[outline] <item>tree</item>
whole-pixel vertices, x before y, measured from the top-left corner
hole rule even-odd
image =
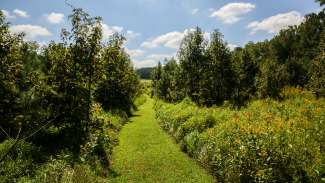
[[[234,82],[234,74],[232,68],[231,59],[231,55],[230,51],[227,46],[227,45],[223,40],[223,35],[216,29],[211,36],[211,40],[206,50],[205,57],[206,60],[204,70],[202,74],[204,77],[203,81],[204,83],[201,89],[202,96],[201,98],[203,104],[210,105],[223,103],[224,100],[230,99],[231,94],[233,90]]]
[[[180,75],[180,69],[174,58],[172,58],[169,60],[164,61],[166,62],[165,67],[164,65],[163,70],[161,78],[161,87],[163,92],[162,92],[160,97],[165,100],[169,102],[175,102],[179,101],[184,98],[184,95],[182,87],[182,83]]]
[[[268,59],[260,65],[260,71],[258,75],[256,80],[258,93],[261,98],[271,97],[275,98],[280,96],[279,95],[283,88],[288,85],[289,81],[289,79],[288,81],[289,75],[287,71],[286,65],[277,63],[277,61],[270,59]]]
[[[22,111],[19,100],[20,90],[19,84],[23,74],[23,64],[21,52],[22,36],[24,35],[14,35],[9,32],[9,28],[4,16],[0,10],[0,106],[1,126],[10,136],[14,137],[18,131],[22,124],[21,124],[23,116],[21,114]],[[0,140],[3,140],[5,134],[1,133]]]
[[[146,67],[148,68],[141,68],[136,70],[137,75],[138,74],[141,79],[149,80],[151,78],[151,74],[154,68],[150,67]]]
[[[204,51],[206,47],[202,30],[198,26],[194,31],[190,31],[184,38],[181,44],[179,52],[179,58],[181,70],[185,87],[185,94],[191,98],[194,102],[199,102],[200,94],[200,86],[202,79],[205,58],[204,57]]]
[[[100,84],[96,91],[96,100],[101,103],[105,110],[122,109],[130,115],[133,106],[133,102],[138,93],[137,93],[139,85],[139,80],[131,64],[130,58],[126,53],[122,46],[124,42],[125,38],[116,34],[111,38],[111,39],[108,45],[103,49],[102,56],[102,61],[104,65],[104,80]]]
[[[157,67],[153,70],[151,78],[152,78],[152,85],[153,91],[152,89],[153,95],[154,96],[160,97],[161,93],[160,84],[162,76],[162,66],[160,62],[159,61]]]
[[[251,54],[249,53],[248,49],[237,48],[233,53],[232,56],[233,70],[236,76],[235,81],[235,89],[233,93],[232,99],[235,104],[239,106],[243,105],[248,101],[251,96],[255,94],[256,90],[255,83],[254,85],[255,78],[258,72],[258,65],[254,61]]]
[[[323,96],[324,98],[325,94],[325,72],[324,74],[325,68],[325,31],[323,31],[322,36],[322,38],[320,42],[319,51],[319,55],[312,61],[312,65],[309,71],[310,76],[310,80],[308,85],[311,90],[315,93],[317,97]]]
[[[70,143],[74,151],[78,153],[80,149],[80,144],[83,144],[88,137],[92,123],[91,116],[92,95],[101,75],[100,69],[101,67],[100,56],[102,32],[101,31],[101,19],[97,17],[92,18],[81,9],[74,9],[73,13],[70,17],[72,25],[71,33],[65,30],[62,31],[62,43],[52,43],[45,49],[44,54],[46,61],[47,84],[50,88],[45,96],[44,100],[51,109],[51,117],[55,118],[54,125],[63,129],[68,133],[65,134]]]

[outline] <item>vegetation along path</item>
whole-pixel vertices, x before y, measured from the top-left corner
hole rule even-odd
[[[213,182],[213,177],[208,174],[208,173],[185,154],[181,152],[179,148],[171,139],[160,127],[154,116],[153,103],[153,99],[148,99],[146,103],[141,106],[131,119],[131,122],[123,127],[119,137],[120,143],[115,149],[113,153],[113,169],[119,175],[114,178],[114,182],[184,182]]]

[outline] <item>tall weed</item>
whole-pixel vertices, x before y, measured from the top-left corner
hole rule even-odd
[[[240,110],[235,110],[226,106],[210,108],[201,108],[188,101],[184,101],[178,104],[168,104],[158,101],[156,105],[156,114],[161,126],[169,132],[177,141],[183,150],[196,159],[213,173],[219,181],[226,182],[324,182],[325,174],[325,99],[315,99],[311,93],[298,88],[287,88],[281,93],[282,101],[278,101],[270,99],[252,101],[247,107]]]

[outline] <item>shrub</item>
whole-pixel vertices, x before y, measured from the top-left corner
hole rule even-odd
[[[12,145],[16,142],[13,140],[7,140],[0,144],[0,157],[2,158],[6,154],[7,154],[6,158],[1,162],[0,163],[0,182],[17,182],[21,176],[32,175],[35,173],[33,171],[35,167],[36,152],[37,153],[39,149],[30,143],[22,141],[18,141],[18,143],[12,148],[11,149]],[[8,155],[7,153],[10,149],[10,153]]]
[[[139,96],[135,99],[134,104],[137,108],[138,107],[142,105],[147,101],[147,96],[148,98],[147,94],[143,94]]]
[[[311,93],[298,88],[288,88],[281,92],[282,101],[278,101],[271,99],[259,100],[251,102],[247,107],[240,110],[234,110],[226,106],[210,108],[200,108],[189,102],[182,102],[178,104],[168,104],[160,102],[156,107],[157,117],[162,127],[174,136],[184,151],[198,160],[201,164],[209,169],[216,177],[220,182],[319,182],[324,181],[325,175],[325,99],[315,99]]]

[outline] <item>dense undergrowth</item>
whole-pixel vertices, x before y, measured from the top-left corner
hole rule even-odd
[[[118,144],[117,136],[120,129],[127,121],[128,117],[125,112],[120,111],[108,112],[104,111],[99,103],[92,106],[93,120],[103,128],[91,134],[86,144],[81,146],[80,156],[76,157],[71,153],[69,149],[61,149],[58,147],[50,147],[38,146],[27,141],[19,140],[17,144],[0,164],[0,182],[104,182],[112,173],[109,166],[113,147]],[[15,142],[15,140],[6,140],[0,144],[0,157],[2,157],[10,148]],[[51,129],[43,132],[48,137],[58,138],[60,133],[60,129]]]
[[[301,89],[291,88],[287,88],[281,93],[282,101],[270,99],[251,101],[246,108],[235,110],[225,103],[222,107],[203,108],[198,107],[188,99],[183,100],[180,104],[168,104],[158,100],[155,106],[156,112],[156,116],[163,128],[174,137],[184,151],[199,161],[203,166],[207,167],[220,182],[325,182],[325,99],[316,99],[311,93]]]

